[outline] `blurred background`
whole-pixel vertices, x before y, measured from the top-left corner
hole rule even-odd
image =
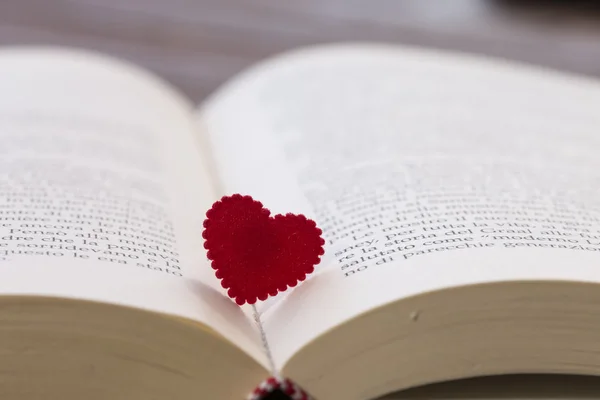
[[[258,60],[298,46],[336,41],[381,41],[448,49],[491,55],[589,75],[600,76],[600,2],[589,1],[465,0],[442,1],[428,0],[304,0],[300,1],[282,0],[0,0],[0,45],[29,44],[69,45],[95,49],[133,61],[157,73],[178,87],[195,101],[200,101],[232,75]]]

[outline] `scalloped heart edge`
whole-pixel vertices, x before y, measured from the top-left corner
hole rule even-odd
[[[289,213],[285,214],[277,214],[271,217],[271,212],[259,201],[254,199],[248,195],[234,194],[230,196],[225,195],[221,199],[216,201],[207,212],[203,225],[204,229],[201,236],[205,239],[204,247],[207,251],[207,257],[211,262],[211,266],[215,271],[215,275],[220,281],[222,287],[227,290],[228,296],[234,300],[240,306],[246,303],[251,305],[256,303],[257,300],[264,301],[270,296],[274,296],[296,286],[301,282],[305,280],[308,275],[314,272],[314,267],[321,262],[321,257],[324,253],[324,247],[325,241],[321,236],[323,231],[317,225],[315,221],[306,217],[305,215]],[[301,276],[294,277],[292,281],[286,282],[285,285],[275,288],[265,295],[248,298],[239,295],[235,289],[230,287],[225,278],[219,276],[219,266],[212,256],[209,247],[209,241],[206,237],[206,232],[211,223],[210,219],[210,215],[220,208],[226,203],[232,201],[241,199],[248,201],[260,208],[260,212],[266,217],[275,219],[289,217],[291,216],[301,218],[310,223],[312,228],[314,228],[319,238],[319,242],[316,259],[308,270]]]

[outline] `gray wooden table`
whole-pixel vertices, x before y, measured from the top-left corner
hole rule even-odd
[[[523,400],[527,399],[548,400],[569,400],[600,399],[600,378],[580,376],[555,376],[541,375],[519,376],[510,376],[488,377],[449,382],[425,386],[390,395],[379,400],[448,400],[452,399],[473,400]]]
[[[198,102],[232,75],[260,59],[294,47],[324,42],[348,40],[373,40],[454,49],[520,60],[575,72],[600,76],[600,11],[591,10],[583,1],[553,2],[461,0],[446,1],[426,0],[307,0],[297,1],[263,0],[0,0],[0,44],[37,43],[82,46],[117,55],[149,68],[179,87]],[[569,7],[542,5],[547,3],[569,3]]]

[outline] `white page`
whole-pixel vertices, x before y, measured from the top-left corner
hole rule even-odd
[[[339,46],[298,52],[265,64],[239,77],[211,99],[199,115],[210,135],[221,182],[226,192],[246,192],[277,212],[305,212],[323,227],[328,244],[319,272],[284,298],[265,315],[267,332],[280,365],[313,338],[356,315],[400,298],[450,286],[516,279],[566,279],[597,282],[600,250],[599,166],[600,86],[593,81],[486,60],[447,56],[439,53],[382,46]]]
[[[154,77],[134,67],[90,53],[59,49],[27,49],[15,48],[0,51],[0,267],[0,294],[48,295],[115,303],[195,319],[213,328],[260,361],[263,357],[257,335],[238,307],[204,280],[211,270],[206,260],[201,235],[204,213],[215,197],[195,139],[190,105],[184,98]]]

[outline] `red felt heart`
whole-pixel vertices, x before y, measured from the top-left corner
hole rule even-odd
[[[228,289],[228,295],[241,305],[247,302],[253,305],[257,300],[265,300],[269,295],[273,296],[305,279],[306,275],[313,272],[315,265],[319,263],[323,250],[324,241],[321,237],[322,231],[317,227],[315,222],[302,215],[291,214],[270,216],[270,211],[249,196],[236,195],[224,197],[215,203],[207,213],[203,231],[204,247],[208,250],[207,257],[212,261],[211,265],[224,288]]]

